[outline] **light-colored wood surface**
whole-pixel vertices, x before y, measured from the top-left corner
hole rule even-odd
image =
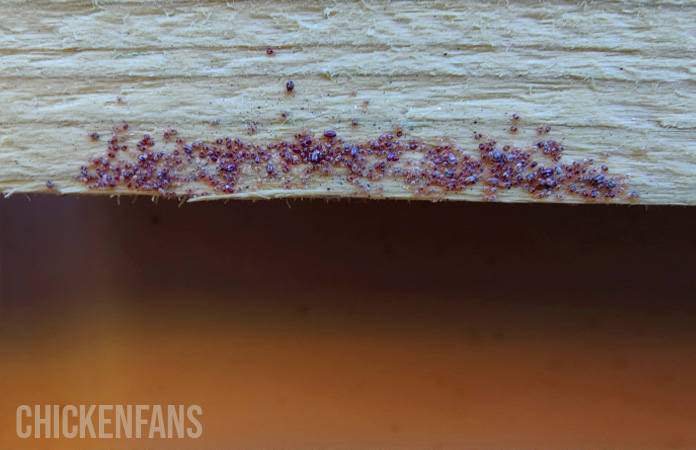
[[[212,139],[224,135],[260,143],[275,139],[290,140],[300,131],[333,129],[349,141],[364,142],[403,124],[405,136],[436,145],[443,140],[475,153],[474,131],[523,148],[537,140],[536,127],[551,125],[549,137],[565,144],[565,162],[589,157],[610,167],[611,173],[630,175],[631,188],[640,193],[640,204],[696,204],[696,26],[696,4],[672,1],[560,2],[556,5],[536,2],[243,2],[26,2],[3,0],[0,31],[0,190],[5,194],[45,191],[49,179],[60,193],[127,193],[126,188],[89,190],[74,178],[91,158],[104,155],[111,128],[126,121],[135,137],[147,132],[156,137],[171,126],[189,139]],[[288,189],[273,183],[256,183],[257,174],[248,173],[235,197],[356,195],[356,189],[337,174]],[[402,181],[385,178],[380,196],[412,199],[412,191]],[[501,193],[499,201],[535,201],[534,197],[518,190]],[[481,200],[479,186],[447,198]],[[511,113],[520,114],[519,133],[509,133]],[[285,82],[291,78],[297,87],[292,95],[285,93]],[[93,131],[103,136],[99,142],[88,138]],[[246,134],[250,126],[257,127],[254,136]],[[275,55],[266,55],[267,47],[275,48]],[[622,195],[613,201],[629,201]]]

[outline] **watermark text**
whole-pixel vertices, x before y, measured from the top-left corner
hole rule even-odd
[[[88,438],[107,439],[114,438],[141,439],[164,438],[168,439],[197,438],[202,435],[202,426],[199,420],[203,410],[197,405],[32,405],[20,405],[16,412],[16,431],[20,438]]]

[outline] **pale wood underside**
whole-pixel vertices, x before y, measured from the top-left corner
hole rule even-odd
[[[553,127],[549,138],[563,141],[567,148],[564,160],[592,158],[615,172],[628,175],[643,204],[696,204],[696,4],[685,2],[558,2],[557,6],[529,0],[512,4],[488,2],[185,2],[35,2],[3,1],[0,29],[0,189],[5,194],[46,191],[46,180],[53,180],[56,193],[130,193],[125,188],[90,190],[74,178],[91,157],[103,155],[111,127],[127,121],[134,136],[150,133],[157,136],[171,126],[190,139],[213,139],[224,134],[251,142],[293,138],[298,131],[333,129],[347,140],[366,141],[403,124],[405,136],[435,143],[444,138],[466,150],[475,150],[474,131],[514,145],[527,146],[538,139],[535,129],[540,125]],[[243,189],[232,197],[261,198],[284,196],[354,196],[356,189],[336,176],[314,179],[306,188],[286,189],[271,184]],[[385,179],[380,197],[413,198],[412,191],[400,181]],[[528,193],[513,191],[500,194],[499,201],[537,201]],[[475,187],[446,198],[480,201],[482,189]],[[520,114],[519,133],[509,134],[511,113]],[[285,82],[291,78],[297,86],[292,96],[285,93]],[[103,139],[94,143],[88,136],[99,132]],[[257,127],[253,137],[246,133],[251,123]],[[274,56],[265,54],[268,46],[277,49]]]

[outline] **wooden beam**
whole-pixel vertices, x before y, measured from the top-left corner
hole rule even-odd
[[[556,2],[409,2],[217,2],[185,1],[154,2],[2,1],[5,19],[0,27],[0,190],[6,195],[22,192],[165,195],[196,199],[340,196],[510,201],[633,202],[648,204],[696,204],[696,28],[696,5],[677,1]],[[241,140],[246,147],[233,146],[235,169],[225,172],[233,157],[200,155],[202,147],[225,149],[225,137]],[[138,162],[138,143],[148,133],[155,144],[146,148],[159,161]],[[514,158],[499,160],[493,149],[510,155],[516,147],[529,163],[516,172]],[[107,157],[113,126],[129,148]],[[578,160],[587,172],[567,179],[562,173]],[[142,170],[108,184],[131,163]],[[555,162],[547,153],[562,144],[563,150]],[[349,152],[354,146],[364,158],[355,164]],[[110,160],[108,170],[93,164],[95,158]],[[300,141],[313,133],[313,143],[303,150]],[[183,154],[185,144],[196,150],[189,159]],[[163,132],[174,129],[179,133],[165,141]],[[323,138],[325,130],[335,130],[337,138]],[[173,163],[175,149],[180,153],[182,164]],[[392,144],[404,152],[390,157]],[[285,88],[289,79],[295,83],[291,93]],[[555,171],[547,178],[539,167]],[[356,166],[350,178],[346,164]],[[300,160],[293,166],[290,153]]]

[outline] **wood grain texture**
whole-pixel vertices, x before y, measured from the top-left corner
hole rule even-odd
[[[39,1],[31,3],[3,0],[1,6],[5,19],[0,25],[0,190],[5,194],[46,191],[46,180],[53,180],[56,193],[129,194],[125,188],[91,190],[74,178],[90,158],[105,155],[105,140],[113,126],[127,121],[134,136],[150,133],[157,137],[170,126],[189,139],[213,139],[223,134],[258,143],[276,139],[291,140],[298,131],[333,129],[347,140],[364,141],[403,125],[406,136],[437,144],[444,138],[467,151],[475,151],[474,131],[520,147],[535,142],[537,125],[552,126],[550,137],[566,145],[565,161],[590,157],[615,172],[628,175],[643,204],[696,204],[696,26],[696,4],[676,1],[556,2],[408,2],[129,2]],[[338,175],[314,179],[305,187],[286,189],[272,183],[258,184],[251,173],[232,197],[259,198],[282,196],[355,196],[357,190]],[[414,198],[411,190],[400,180],[385,179],[375,197]],[[501,193],[499,201],[522,202],[539,201],[523,191]],[[447,199],[482,200],[480,187],[446,195]],[[509,116],[514,112],[522,116],[517,134],[509,134]],[[288,78],[297,84],[292,96],[284,91]],[[103,135],[96,143],[88,137],[93,131]],[[247,126],[257,126],[254,136],[247,135]],[[264,51],[269,46],[277,50],[271,57]]]

